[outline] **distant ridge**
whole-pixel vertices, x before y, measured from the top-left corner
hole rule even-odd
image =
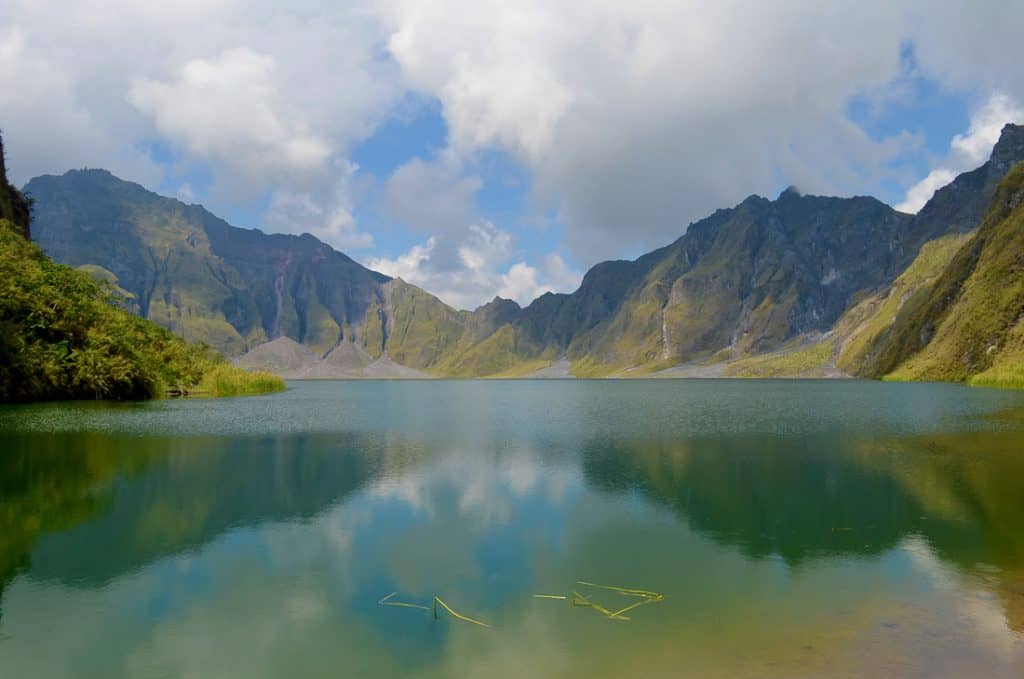
[[[912,264],[926,243],[947,235],[967,233],[978,226],[998,185],[1014,163],[1024,160],[1024,127],[1007,124],[988,162],[940,189],[916,216],[901,213],[871,197],[838,198],[804,195],[791,186],[774,200],[754,196],[690,225],[678,240],[632,261],[605,261],[588,270],[578,290],[570,294],[544,294],[524,308],[499,298],[472,312],[455,310],[419,288],[372,271],[311,236],[289,236],[233,227],[204,209],[154,194],[103,171],[77,171],[32,179],[25,190],[37,200],[37,240],[57,260],[109,275],[130,296],[125,305],[190,339],[204,341],[255,366],[268,367],[284,346],[300,374],[364,376],[370,365],[402,366],[434,376],[529,376],[565,360],[575,376],[632,376],[696,362],[727,362],[788,349],[796,340],[829,333],[844,313],[863,298],[883,292]],[[260,351],[261,346],[284,337],[306,349],[279,342]]]

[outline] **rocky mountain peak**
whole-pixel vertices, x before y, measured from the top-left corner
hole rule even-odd
[[[1004,173],[1011,166],[1024,159],[1024,125],[1008,123],[1003,127],[1000,137],[993,150],[991,157],[991,162]]]

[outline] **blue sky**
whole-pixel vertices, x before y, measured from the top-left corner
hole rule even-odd
[[[954,175],[983,162],[1003,123],[1023,120],[1024,79],[1014,47],[1024,30],[1024,4],[1011,2],[866,2],[854,7],[793,0],[770,4],[586,1],[359,0],[346,3],[224,0],[167,4],[110,0],[99,6],[0,0],[0,118],[15,181],[83,166],[103,167],[157,191],[202,204],[238,226],[316,235],[373,268],[406,278],[459,307],[470,308],[499,294],[526,303],[545,290],[570,291],[586,269],[603,259],[635,256],[679,237],[690,222],[755,193],[772,197],[791,183],[807,193],[872,195],[911,212]]]

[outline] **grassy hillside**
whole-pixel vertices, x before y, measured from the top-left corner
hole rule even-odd
[[[974,232],[964,234],[951,234],[925,244],[918,256],[889,288],[854,303],[829,332],[819,339],[792,342],[778,351],[727,361],[722,370],[724,377],[818,377],[843,374],[866,375],[880,355],[879,347],[885,344],[898,318],[916,308],[930,292],[931,287],[963,246],[973,238]]]
[[[219,355],[203,346],[187,343],[163,328],[116,307],[111,287],[91,274],[52,262],[37,246],[26,239],[28,212],[14,215],[25,221],[21,224],[0,217],[0,402],[64,399],[138,399],[159,397],[170,391],[185,393],[198,391],[213,396],[272,391],[284,388],[283,382],[274,376],[251,374],[230,365]],[[0,202],[5,208],[21,197],[7,192],[5,179],[0,187]]]
[[[30,202],[7,182],[0,139],[0,402],[70,399],[137,399],[161,397],[169,392],[186,393],[199,392],[212,396],[262,393],[284,389],[283,381],[271,375],[249,373],[227,363],[223,357],[201,345],[189,344],[167,330],[119,308],[135,302],[119,296],[114,275],[96,266],[80,271],[53,262],[29,239]]]
[[[1024,159],[1024,126],[1006,125],[989,161],[939,190],[918,215],[903,214],[870,197],[832,198],[785,191],[775,200],[754,196],[690,225],[675,242],[632,261],[603,262],[589,269],[575,293],[543,295],[524,308],[500,299],[471,312],[457,310],[417,287],[373,272],[310,235],[292,236],[235,228],[199,207],[163,197],[102,171],[77,171],[33,179],[26,188],[37,200],[39,221],[32,227],[45,251],[62,263],[88,269],[124,291],[125,306],[191,340],[203,341],[230,355],[245,353],[269,341],[287,337],[307,347],[311,356],[348,376],[356,376],[377,359],[437,375],[478,377],[521,373],[566,356],[576,377],[639,375],[697,361],[729,361],[728,375],[769,375],[842,370],[875,377],[892,371],[914,351],[896,337],[965,233],[977,228],[1000,180],[1014,163]]]
[[[379,286],[390,279],[369,270],[311,236],[272,234],[234,227],[197,205],[189,205],[154,193],[102,170],[75,170],[60,176],[39,176],[26,184],[26,192],[36,200],[37,207],[32,235],[52,259],[67,265],[98,267],[114,277],[114,283],[131,294],[136,313],[191,341],[201,341],[228,355],[237,355],[272,338],[287,336],[305,344],[318,354],[325,354],[361,324],[369,307],[381,298]]]
[[[901,316],[893,326],[888,341],[879,349],[882,356],[875,369],[888,374],[888,379],[965,381],[993,386],[1024,386],[1024,272],[1024,166],[1024,162],[1011,170],[996,192],[984,222],[974,237],[958,251],[950,264],[918,305]]]
[[[926,244],[920,254],[885,292],[869,297],[853,307],[837,324],[837,335],[843,338],[836,363],[840,369],[851,375],[874,376],[879,374],[879,365],[886,360],[886,347],[894,330],[901,326],[900,319],[914,313],[928,296],[932,287],[964,245],[972,239],[975,232],[964,234],[951,234]]]
[[[831,362],[834,351],[834,340],[825,340],[784,351],[763,355],[748,357],[731,363],[723,370],[723,375],[729,377],[760,378],[801,377],[821,377]]]

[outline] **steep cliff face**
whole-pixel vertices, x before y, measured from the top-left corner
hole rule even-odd
[[[924,244],[947,234],[961,234],[977,227],[998,185],[1013,164],[1024,159],[1024,126],[1006,125],[989,161],[937,192],[934,198],[915,216],[899,213],[873,198],[861,197],[843,199],[801,195],[789,189],[773,201],[754,196],[734,207],[692,224],[678,241],[632,262],[608,262],[593,268],[578,291],[568,296],[547,296],[528,306],[515,324],[549,353],[568,353],[578,374],[602,375],[627,370],[650,370],[704,357],[735,358],[775,350],[799,335],[827,332],[848,307],[860,297],[883,290],[914,261]]]
[[[864,351],[865,357],[861,373],[866,376],[879,377],[888,374],[897,379],[964,381],[999,386],[1024,386],[1024,162],[1014,167],[999,186],[978,232],[961,247],[936,280],[923,293],[906,302],[891,324]]]
[[[26,188],[38,202],[36,236],[45,249],[58,260],[107,276],[128,293],[133,310],[191,339],[202,340],[235,356],[282,337],[304,345],[319,360],[331,360],[345,370],[383,360],[436,374],[475,376],[512,373],[567,359],[575,375],[639,374],[698,359],[734,359],[775,351],[804,336],[828,332],[844,312],[861,299],[884,292],[917,257],[925,243],[976,228],[999,182],[1014,163],[1024,159],[1024,127],[1007,125],[988,163],[942,188],[917,216],[900,213],[870,197],[836,198],[803,195],[790,188],[773,201],[755,196],[690,225],[676,242],[634,260],[604,262],[593,267],[573,294],[545,294],[523,309],[508,300],[496,300],[472,312],[455,310],[418,288],[371,271],[311,236],[272,235],[233,227],[202,208],[159,196],[102,171],[80,171],[34,179]]]
[[[87,399],[141,399],[159,397],[171,390],[181,394],[201,387],[208,395],[235,395],[284,389],[284,382],[272,376],[253,376],[235,367],[204,346],[189,344],[168,330],[113,305],[109,288],[87,273],[56,263],[29,239],[30,202],[10,187],[0,164],[0,402]]]
[[[906,249],[916,252],[923,243],[946,233],[964,233],[978,227],[984,217],[997,188],[1012,167],[1024,160],[1024,125],[1008,124],[1005,125],[988,161],[977,169],[959,175],[947,186],[940,188],[916,216],[904,240]]]
[[[824,329],[836,320],[856,292],[885,284],[896,266],[890,244],[909,219],[871,198],[840,199],[803,196],[789,190],[774,201],[752,196],[738,206],[691,225],[686,235],[667,248],[632,289],[616,314],[570,346],[570,357],[583,355],[598,372],[604,366],[669,365],[724,351],[738,356],[773,349],[797,334]]]
[[[367,309],[380,298],[380,287],[390,279],[365,268],[311,236],[268,235],[258,231],[235,228],[203,209],[155,194],[103,171],[91,170],[34,178],[25,188],[38,202],[35,239],[56,260],[74,266],[91,265],[101,267],[114,276],[118,285],[130,293],[139,314],[169,328],[188,339],[202,341],[233,355],[273,338],[288,336],[311,347],[316,353],[325,353],[344,340],[354,340],[354,329],[363,323]]]

